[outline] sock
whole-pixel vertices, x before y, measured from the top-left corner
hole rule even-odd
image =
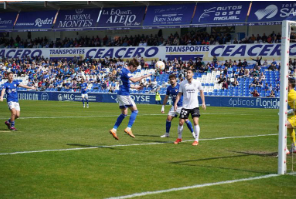
[[[133,123],[134,123],[138,113],[138,110],[134,110],[136,111],[132,111],[129,122],[127,127],[130,128],[132,128]]]
[[[166,120],[166,133],[169,134],[171,126],[171,121]]]
[[[84,106],[84,97],[82,100]]]
[[[118,126],[119,127],[123,120],[127,115],[121,114],[120,113],[119,117],[118,117],[116,122],[113,128],[113,129],[117,130]]]
[[[187,120],[184,122],[188,125],[187,126],[191,133],[194,132],[192,124],[190,121],[191,120]]]
[[[15,121],[11,122],[11,127],[14,127],[15,126],[15,122],[13,122]]]
[[[287,129],[290,135],[292,142],[292,144],[293,142],[295,147],[296,145],[296,141],[295,134],[295,130],[293,129]]]
[[[182,126],[178,125],[178,138],[181,139],[182,139],[182,138],[183,124]]]
[[[200,127],[199,125],[195,125],[194,127],[194,131],[196,138],[195,136],[195,141],[199,141]]]
[[[11,123],[11,119],[9,117],[8,122]]]
[[[88,99],[86,99],[87,105],[89,103]]]

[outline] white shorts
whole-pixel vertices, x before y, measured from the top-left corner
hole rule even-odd
[[[136,106],[135,102],[134,101],[131,97],[132,96],[117,95],[117,98],[119,105],[120,108],[123,108]]]
[[[81,94],[81,97],[87,99],[88,99],[88,94]]]
[[[179,115],[181,111],[182,107],[177,107],[177,109],[175,112],[174,107],[173,105],[168,113],[169,116],[175,117],[175,115]]]
[[[10,110],[15,109],[16,111],[20,111],[20,106],[18,102],[8,102],[8,106]]]

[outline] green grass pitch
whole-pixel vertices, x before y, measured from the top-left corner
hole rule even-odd
[[[0,104],[0,199],[6,199],[47,198],[76,199],[117,197],[152,191],[168,190],[174,188],[206,184],[268,175],[277,173],[277,160],[276,156],[278,141],[276,126],[278,122],[278,110],[208,107],[206,111],[201,110],[200,126],[201,130],[199,146],[192,146],[193,139],[188,129],[184,125],[183,138],[184,142],[174,146],[173,142],[177,137],[177,127],[178,119],[173,119],[170,138],[159,138],[165,131],[166,114],[160,113],[161,105],[144,105],[138,104],[139,114],[133,127],[134,139],[127,136],[123,131],[130,117],[125,118],[118,130],[119,141],[114,140],[108,131],[112,128],[116,119],[120,112],[117,104],[99,103],[90,103],[90,109],[83,108],[80,102],[20,101],[21,111],[21,118],[16,121],[17,132],[9,132],[3,122],[11,116],[5,101]],[[277,198],[296,198],[296,175],[284,175],[269,178],[183,190],[179,190],[143,196],[134,198],[223,198],[227,199],[264,198],[268,199]],[[287,159],[288,171],[292,170],[291,155]],[[29,153],[12,154],[25,151]],[[166,106],[167,113],[170,107]],[[290,147],[290,138],[287,143]],[[64,150],[73,148],[77,150]]]

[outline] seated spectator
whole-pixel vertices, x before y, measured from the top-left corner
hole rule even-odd
[[[263,72],[262,72],[259,77],[260,79],[265,80],[266,78]]]
[[[239,86],[239,81],[238,83],[237,78],[234,78],[234,82],[233,80],[232,84],[234,87]]]
[[[224,78],[221,73],[218,79],[218,84],[219,84],[225,81],[226,79],[225,75]]]
[[[244,76],[245,78],[250,76],[249,71],[249,69],[245,69],[244,72],[243,78]]]
[[[270,92],[270,95],[266,97],[275,97],[275,94],[273,90]]]
[[[224,80],[222,85],[222,89],[228,89],[228,85],[226,80]]]
[[[255,87],[259,86],[259,83],[257,78],[254,78],[253,82],[251,83],[249,87]]]
[[[252,97],[259,97],[260,95],[256,89],[252,92],[250,93],[254,96]]]
[[[243,67],[242,66],[239,72],[238,77],[243,77],[245,73],[245,71]]]
[[[248,65],[248,63],[245,58],[244,61],[242,65],[243,67],[247,67]]]
[[[272,63],[271,64],[268,69],[268,70],[275,71],[276,70],[276,66]]]

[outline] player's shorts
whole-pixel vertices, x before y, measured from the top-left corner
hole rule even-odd
[[[296,126],[296,115],[292,115],[294,116],[289,117],[288,120],[294,129]]]
[[[135,102],[134,101],[131,97],[132,96],[118,95],[117,94],[117,99],[119,104],[119,108],[124,108],[136,106]]]
[[[175,116],[180,114],[182,107],[178,107],[176,111],[175,112],[174,107],[173,105],[168,113],[169,116],[175,117]]]
[[[200,116],[199,108],[197,107],[198,108],[190,109],[186,109],[182,108],[180,115],[180,118],[183,119],[187,119],[189,118],[189,114],[191,114],[192,118],[197,117],[199,118]]]
[[[10,101],[12,102],[8,102],[8,106],[10,110],[15,109],[16,111],[20,111],[20,106],[18,102],[14,102]]]
[[[88,94],[81,94],[81,97],[87,99],[88,99]]]

